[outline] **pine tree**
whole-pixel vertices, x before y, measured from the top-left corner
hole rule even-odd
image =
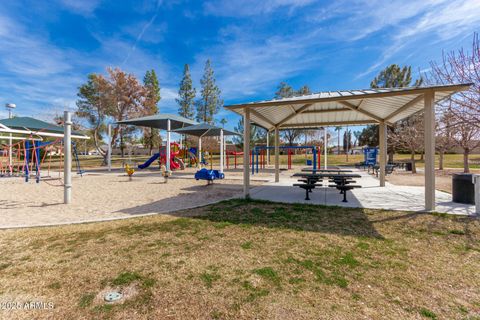
[[[220,96],[221,92],[216,83],[212,66],[209,58],[205,65],[204,74],[200,82],[202,87],[201,92],[201,99],[197,101],[196,105],[197,113],[196,117],[198,122],[199,121],[213,124],[214,120],[214,115],[218,112],[220,108],[223,104],[223,101]]]
[[[289,85],[285,82],[281,82],[277,88],[277,92],[275,94],[275,98],[277,99],[306,95],[310,94],[311,92],[308,86],[304,85],[300,89],[296,91]],[[287,130],[282,130],[284,138],[287,140],[289,145],[292,146],[295,141],[302,133],[306,135],[310,134],[310,130],[294,129],[285,129]]]
[[[160,91],[160,87],[158,79],[154,69],[150,70],[147,70],[143,80],[144,87],[146,91],[146,96],[145,103],[148,116],[149,115],[157,114],[159,112],[158,103],[161,99]],[[158,129],[154,128],[145,128],[143,135],[143,142],[144,146],[148,147],[151,155],[153,149],[161,144],[161,138]]]
[[[193,87],[188,63],[184,67],[183,77],[180,83],[180,87],[178,93],[180,99],[175,99],[179,106],[178,111],[179,115],[189,119],[193,119],[195,115],[195,101],[196,91]]]
[[[374,78],[371,83],[371,88],[387,88],[406,87],[410,86],[412,81],[411,72],[411,66],[405,66],[402,68],[396,64],[392,64],[380,72],[377,77]],[[420,78],[415,81],[414,86],[419,86],[423,83],[423,79]]]
[[[407,87],[411,86],[412,79],[411,72],[411,66],[405,66],[401,67],[395,64],[392,64],[383,70],[372,80],[371,84],[371,88],[386,88]],[[388,162],[392,162],[395,149],[391,142],[389,143],[388,158]],[[399,125],[397,124],[393,127],[388,127],[388,135],[393,137],[393,134]],[[378,134],[378,128],[371,128],[365,132],[365,134],[370,133]],[[423,82],[423,78],[421,77],[415,81],[414,86],[421,86]],[[374,140],[378,141],[378,137],[371,137],[366,139],[371,141],[372,143]],[[408,119],[404,120],[408,122]]]

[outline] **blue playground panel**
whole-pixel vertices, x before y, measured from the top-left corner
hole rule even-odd
[[[203,168],[195,173],[195,179],[198,180],[206,180],[210,182],[211,182],[216,179],[224,179],[224,173],[221,173],[217,170],[210,170]]]

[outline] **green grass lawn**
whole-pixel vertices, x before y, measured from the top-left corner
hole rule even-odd
[[[300,205],[292,205],[240,200],[230,200],[191,211],[179,212],[174,216],[162,215],[103,223],[4,231],[0,231],[0,273],[0,301],[40,300],[54,303],[54,309],[7,312],[0,309],[0,318],[165,319],[381,319],[478,319],[480,312],[480,223],[477,219],[441,215]],[[127,298],[120,304],[107,304],[102,299],[102,294],[111,289],[121,290]]]

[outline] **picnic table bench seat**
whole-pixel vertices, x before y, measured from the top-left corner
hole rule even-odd
[[[347,191],[356,188],[361,188],[361,186],[359,185],[355,185],[349,184],[347,185],[329,185],[329,187],[334,187],[341,191],[342,194],[343,192],[343,198],[342,202],[348,202],[347,199],[346,194],[347,196]]]
[[[318,184],[314,183],[315,184],[299,183],[294,183],[293,186],[302,188],[303,189],[306,191],[306,195],[305,200],[310,200],[309,195],[310,192],[312,192],[312,188],[313,189],[318,186],[322,186],[322,184]]]

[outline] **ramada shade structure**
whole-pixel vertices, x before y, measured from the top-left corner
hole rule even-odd
[[[202,123],[179,129],[173,131],[180,134],[192,135],[199,138],[198,159],[202,158],[201,157],[201,138],[205,136],[220,136],[220,172],[223,172],[224,162],[225,146],[224,135],[240,135],[238,133],[220,128],[207,123]]]
[[[224,107],[244,117],[244,163],[248,163],[250,128],[250,122],[275,132],[275,180],[279,182],[279,130],[295,128],[316,128],[329,126],[378,124],[380,128],[380,186],[385,186],[385,173],[387,142],[387,134],[386,127],[424,109],[425,141],[425,208],[429,211],[435,209],[435,182],[434,167],[435,145],[435,104],[457,92],[467,90],[472,84],[460,84],[417,87],[371,89],[361,90],[331,91],[307,95],[287,98],[254,102],[226,106]],[[248,167],[244,165],[244,196],[249,197],[249,172]]]
[[[197,122],[178,115],[163,113],[165,114],[157,114],[149,116],[126,120],[118,121],[117,124],[133,125],[138,126],[146,127],[155,128],[167,131],[166,154],[169,155],[170,153],[170,136],[171,130],[178,129],[189,126],[197,124]],[[166,167],[167,171],[170,171],[170,162],[166,160]]]

